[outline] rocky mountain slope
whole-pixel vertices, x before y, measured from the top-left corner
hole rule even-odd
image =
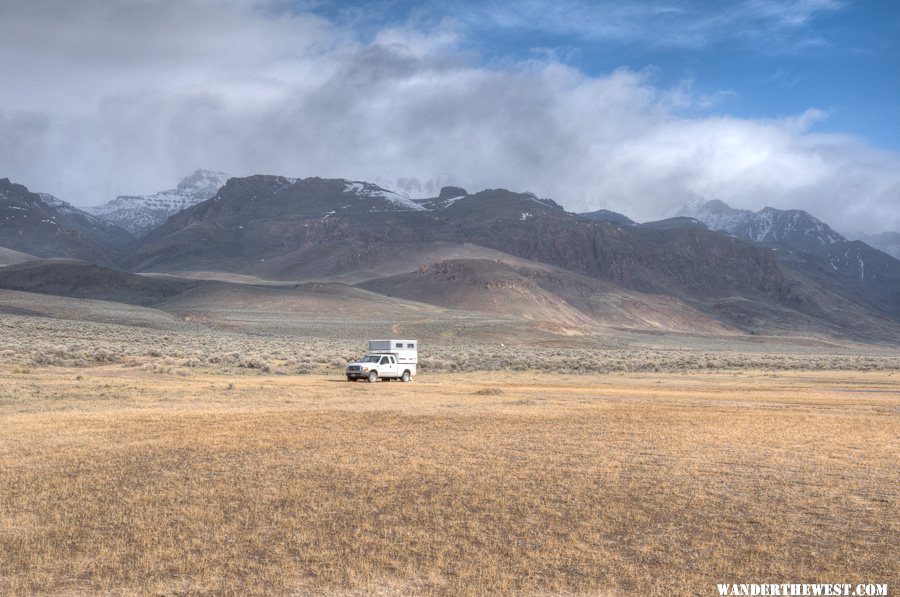
[[[162,224],[170,216],[214,196],[220,187],[224,185],[229,176],[224,173],[205,170],[198,170],[184,178],[175,188],[150,195],[128,196],[120,196],[102,205],[88,208],[89,212],[109,223],[124,229],[139,237]]]
[[[366,281],[357,286],[387,295],[452,308],[523,317],[528,320],[547,321],[574,327],[600,324],[604,326],[712,333],[735,333],[733,328],[673,297],[628,291],[620,286],[554,267],[514,258],[507,257],[495,260],[479,259],[447,260],[424,266],[415,271]]]
[[[371,184],[353,181],[312,178],[297,180],[274,176],[231,178],[214,198],[178,213],[145,237],[132,255],[129,266],[139,270],[219,269],[248,273],[266,269],[265,262],[299,250],[292,261],[299,264],[320,259],[339,260],[345,257],[352,259],[344,268],[363,263],[378,251],[375,240],[387,233],[393,245],[406,241],[423,242],[423,234],[410,229],[410,219],[427,221],[431,214],[426,208],[406,198]],[[328,246],[330,242],[343,243],[337,247]]]
[[[596,221],[608,221],[622,225],[637,225],[631,218],[619,213],[604,209],[594,211],[579,213],[580,216],[586,219]]]
[[[119,263],[123,257],[125,248],[133,239],[128,232],[105,222],[49,194],[31,192],[25,187],[3,178],[0,182],[0,246],[38,257],[61,257],[83,259],[100,265],[111,265]]]

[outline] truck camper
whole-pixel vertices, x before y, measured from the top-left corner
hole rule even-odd
[[[372,384],[379,379],[391,380],[398,379],[408,383],[416,373],[418,341],[405,339],[377,339],[369,341],[367,354],[362,358],[347,365],[345,372],[348,381],[357,381],[364,378]]]

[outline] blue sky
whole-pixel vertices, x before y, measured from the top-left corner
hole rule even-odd
[[[900,59],[900,3],[896,0],[645,0],[408,1],[251,0],[0,0],[0,80],[0,175],[83,206],[102,204],[118,195],[150,193],[169,188],[198,167],[240,176],[258,173],[367,180],[415,197],[434,196],[445,183],[474,190],[502,187],[552,198],[573,212],[612,208],[642,222],[671,216],[688,201],[717,199],[739,208],[805,209],[844,232],[900,230]]]
[[[900,149],[900,3],[895,0],[762,0],[723,2],[681,0],[630,2],[619,0],[526,0],[522,2],[436,0],[432,2],[387,0],[370,2],[307,2],[294,5],[349,25],[362,37],[373,37],[386,26],[411,24],[428,27],[447,19],[460,32],[462,44],[487,66],[551,55],[591,76],[601,76],[622,67],[652,73],[652,80],[661,87],[691,86],[696,93],[707,96],[710,103],[701,107],[703,111],[752,118],[782,118],[811,109],[821,110],[825,117],[816,125],[819,130],[857,135],[883,147]]]

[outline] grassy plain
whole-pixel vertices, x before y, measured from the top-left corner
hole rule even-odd
[[[680,372],[614,372],[604,375],[520,372],[424,373],[413,383],[347,383],[339,374],[262,374],[259,370],[176,367],[174,372],[139,366],[140,354],[114,364],[91,360],[92,348],[77,338],[60,355],[84,349],[79,367],[21,363],[0,366],[0,594],[486,594],[713,595],[719,582],[882,582],[900,588],[900,372],[894,367],[864,371],[687,370]]]

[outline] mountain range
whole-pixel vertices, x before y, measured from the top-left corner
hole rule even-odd
[[[465,311],[501,314],[575,329],[607,326],[711,334],[814,335],[891,342],[900,341],[900,261],[859,241],[850,241],[806,212],[766,209],[755,212],[733,209],[721,202],[691,203],[675,218],[640,225],[615,212],[570,213],[552,200],[498,188],[472,193],[458,187],[444,187],[435,197],[413,200],[367,181],[269,176],[234,177],[212,191],[225,175],[200,170],[170,191],[144,197],[121,197],[89,213],[2,179],[0,192],[0,256],[15,264],[30,256],[72,258],[124,272],[162,273],[181,281],[200,278],[337,284],[388,297]],[[0,288],[79,295],[75,263],[17,265],[0,276]],[[91,294],[108,279],[125,294],[138,287],[134,278],[93,272]],[[182,288],[174,283],[152,291],[168,294]]]
[[[754,242],[775,244],[780,243],[803,250],[814,252],[825,246],[846,240],[843,236],[807,212],[799,210],[782,210],[766,207],[756,212],[732,208],[723,202],[718,200],[689,202],[676,215],[694,218],[705,224],[708,228],[725,232],[738,238]]]
[[[693,218],[710,228],[759,245],[773,248],[783,261],[804,261],[807,269],[818,269],[852,278],[855,284],[883,300],[889,309],[900,286],[900,273],[897,268],[897,259],[861,241],[851,241],[811,214],[800,210],[782,210],[766,207],[756,212],[731,208],[722,201],[690,202],[678,214]]]

